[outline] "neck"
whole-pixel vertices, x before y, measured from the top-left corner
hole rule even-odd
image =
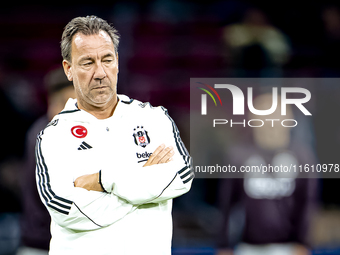
[[[87,103],[82,100],[77,99],[78,104],[78,108],[87,112],[91,114],[97,118],[98,119],[104,119],[108,118],[112,116],[116,108],[118,101],[118,97],[114,97],[111,101],[102,106],[99,106],[91,105]]]

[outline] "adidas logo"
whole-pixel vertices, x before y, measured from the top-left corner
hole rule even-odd
[[[85,142],[83,141],[79,148],[77,149],[80,150],[85,150],[90,149],[93,147],[91,146]]]

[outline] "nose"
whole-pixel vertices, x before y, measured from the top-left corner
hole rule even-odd
[[[96,67],[94,75],[94,79],[97,80],[101,81],[102,80],[106,77],[106,73],[101,63],[98,63]]]

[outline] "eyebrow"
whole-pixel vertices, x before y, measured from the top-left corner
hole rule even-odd
[[[114,57],[114,54],[110,53],[108,53],[104,55],[103,58],[110,57]]]
[[[87,61],[91,60],[89,61],[93,61],[93,58],[91,57],[84,57],[80,59],[79,62]]]

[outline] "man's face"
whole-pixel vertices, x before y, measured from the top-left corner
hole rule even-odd
[[[103,107],[109,103],[115,102],[116,98],[116,90],[118,70],[118,60],[113,43],[109,35],[105,31],[101,31],[96,35],[85,35],[81,33],[75,34],[72,41],[71,63],[64,60],[63,64],[65,72],[69,80],[73,82],[78,101],[78,104],[86,108],[89,107]]]

